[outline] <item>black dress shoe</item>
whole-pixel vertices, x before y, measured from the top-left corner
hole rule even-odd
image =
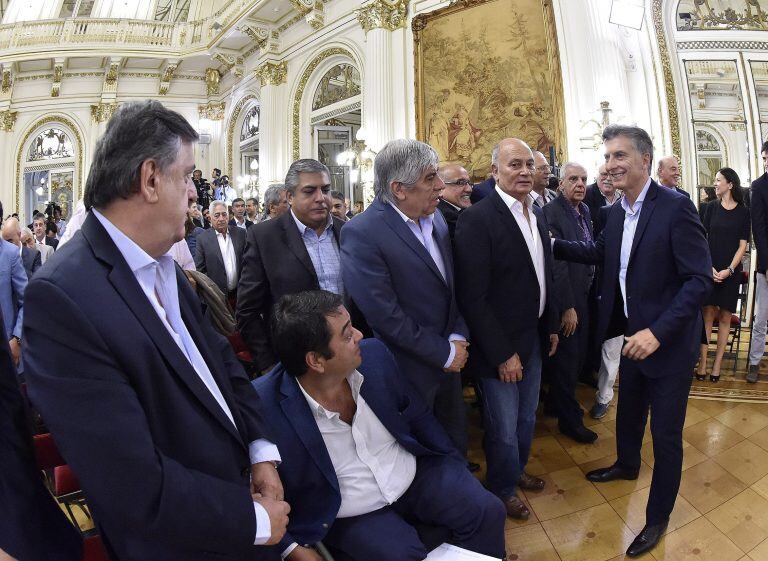
[[[577,427],[560,427],[559,429],[561,433],[580,443],[591,444],[598,438],[598,434],[582,425]]]
[[[668,524],[668,520],[662,523],[653,525],[646,525],[633,541],[630,545],[626,552],[629,557],[637,557],[645,553],[653,548],[664,534]]]
[[[586,478],[590,481],[595,482],[607,482],[620,479],[627,480],[635,480],[638,478],[639,472],[633,472],[613,465],[606,468],[602,468],[591,471],[586,474]]]

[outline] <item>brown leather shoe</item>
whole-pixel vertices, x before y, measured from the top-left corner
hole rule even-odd
[[[515,495],[510,495],[504,502],[507,511],[507,515],[512,518],[524,520],[528,519],[530,515],[530,511],[520,498]]]
[[[542,479],[529,474],[527,472],[523,472],[519,480],[519,487],[525,490],[540,491],[545,487],[545,481]]]

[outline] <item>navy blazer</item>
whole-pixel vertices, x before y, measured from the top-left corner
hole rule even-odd
[[[313,544],[323,539],[336,518],[341,502],[337,477],[325,444],[309,406],[295,378],[279,364],[269,374],[256,379],[253,384],[261,400],[264,413],[281,454],[282,462],[278,468],[285,491],[285,499],[291,506],[288,530],[278,548],[281,551],[292,543]],[[449,456],[464,465],[465,461],[454,448],[445,432],[422,399],[402,375],[393,356],[382,342],[375,339],[365,339],[360,344],[362,362],[357,370],[365,377],[359,393],[384,426],[405,450],[417,457],[430,455]]]
[[[455,299],[452,249],[447,225],[441,213],[435,212],[433,216],[434,239],[443,258],[447,279],[443,278],[433,259],[396,210],[389,204],[376,200],[362,213],[347,223],[341,231],[341,263],[344,286],[364,316],[375,336],[383,340],[393,352],[400,367],[423,394],[429,393],[446,375],[443,369],[451,351],[448,339],[453,332],[469,338],[468,331]]]
[[[176,267],[181,316],[235,418],[232,424],[160,320],[123,257],[97,218],[89,213],[80,231],[40,269],[26,289],[23,348],[30,398],[47,423],[65,459],[77,475],[112,559],[139,561],[167,559],[177,561],[196,561],[210,557],[229,561],[260,558],[267,549],[253,546],[257,520],[250,492],[250,461],[247,444],[262,437],[258,398],[227,340],[216,332],[202,314],[200,302],[180,268]]]
[[[7,342],[13,336],[21,337],[24,311],[24,296],[28,282],[28,278],[17,246],[0,238],[0,311],[3,315],[5,330],[3,334]]]
[[[660,349],[637,364],[645,376],[654,377],[675,374],[689,376],[699,354],[702,332],[701,306],[713,286],[711,258],[703,227],[691,200],[670,189],[662,188],[652,180],[642,207],[632,245],[626,277],[627,305],[628,314],[626,334],[631,335],[648,327],[660,343]],[[605,340],[608,333],[614,314],[623,316],[623,310],[613,309],[623,303],[619,283],[620,259],[625,211],[620,203],[609,207],[606,225],[596,242],[588,243],[557,240],[553,243],[555,258],[603,265],[601,288],[596,335],[598,341]]]
[[[474,204],[478,202],[487,196],[493,191],[496,184],[495,179],[492,175],[485,180],[479,183],[474,185],[470,198],[471,202]]]

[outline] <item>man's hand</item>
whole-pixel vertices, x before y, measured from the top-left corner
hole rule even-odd
[[[271,533],[269,540],[265,542],[265,545],[275,545],[282,539],[286,532],[288,521],[288,514],[290,511],[290,506],[284,501],[277,501],[271,498],[263,496],[257,493],[252,495],[252,500],[262,506],[266,511],[269,517]]]
[[[634,360],[642,360],[648,357],[659,348],[660,344],[650,329],[646,328],[629,337],[625,337],[625,343],[621,353],[628,358]]]
[[[323,561],[323,559],[315,550],[310,548],[306,548],[302,546],[298,546],[285,558],[289,561]]]
[[[11,355],[15,366],[18,366],[20,360],[21,354],[21,349],[20,344],[17,339],[14,337],[10,339],[9,344]]]
[[[458,341],[451,341],[451,344],[455,347],[455,352],[453,361],[449,367],[443,370],[447,372],[460,372],[465,366],[468,356],[468,349],[469,343],[465,341],[456,340]]]
[[[271,461],[255,463],[251,467],[251,493],[256,493],[274,500],[281,501],[284,499],[284,493],[282,483],[276,468]]]
[[[507,383],[517,382],[523,379],[523,368],[519,357],[517,353],[513,355],[498,367],[498,376],[501,381]]]
[[[550,342],[550,349],[548,355],[550,357],[551,357],[556,353],[559,342],[559,338],[557,334],[550,334],[549,338]]]
[[[725,269],[720,271],[716,271],[713,276],[714,278],[714,282],[722,282],[724,281],[732,275],[728,269]]]
[[[578,323],[578,317],[576,312],[574,308],[569,308],[563,312],[561,320],[561,327],[562,333],[566,338],[572,335],[577,327]]]

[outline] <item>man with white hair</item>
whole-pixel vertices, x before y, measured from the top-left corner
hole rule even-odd
[[[401,369],[421,393],[461,454],[465,454],[467,446],[466,412],[462,394],[460,373],[468,357],[468,331],[457,305],[454,290],[453,259],[448,227],[441,213],[435,212],[445,185],[438,174],[438,155],[429,145],[413,140],[395,140],[386,144],[378,154],[374,166],[374,189],[376,198],[365,211],[347,224],[341,233],[342,274],[344,285],[376,336],[384,341],[393,353]]]
[[[210,209],[211,228],[200,233],[196,239],[197,243],[194,259],[197,270],[205,274],[214,281],[224,294],[230,298],[235,298],[237,285],[240,276],[245,245],[245,231],[237,226],[229,224],[227,206],[223,201],[215,200],[210,203]]]
[[[36,251],[41,255],[41,264],[44,264],[51,255],[53,255],[54,251],[53,247],[48,245],[37,245],[36,246],[33,231],[27,227],[21,228],[21,236],[20,240],[23,246]]]

